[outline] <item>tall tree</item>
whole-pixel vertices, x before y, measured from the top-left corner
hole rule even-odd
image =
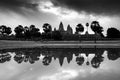
[[[50,24],[46,23],[44,24],[43,25],[43,31],[46,33],[52,32],[52,28]]]
[[[6,27],[5,32],[8,36],[9,35],[13,32],[12,31],[10,27]]]
[[[107,33],[107,38],[120,38],[120,31],[118,29],[114,28],[108,28]]]
[[[78,24],[76,27],[76,34],[77,34],[81,33],[79,34],[82,35],[81,34],[84,30],[84,28],[82,24]],[[80,36],[79,36],[79,37],[80,37]]]
[[[91,24],[91,28],[93,32],[94,30],[95,36],[95,44],[96,42],[96,38],[97,34],[99,34],[103,37],[102,31],[103,33],[103,27],[101,27],[98,21],[93,21]]]
[[[78,24],[76,27],[76,34],[78,34],[84,31],[84,28],[82,24]]]
[[[47,39],[52,39],[52,28],[50,24],[46,23],[44,25],[43,23],[43,28],[44,34],[43,32],[42,36]]]
[[[37,28],[36,29],[35,25],[30,25],[30,30],[29,28],[31,37],[40,37],[40,35],[41,35],[39,31],[41,30]]]
[[[8,35],[12,33],[12,32],[11,28],[4,25],[1,25],[0,28],[0,33],[3,35]]]
[[[96,35],[96,33],[101,34],[102,34],[103,30],[103,27],[101,27],[98,21],[93,21],[91,24],[91,28],[95,33]]]
[[[22,25],[19,25],[14,29],[16,37],[18,38],[22,38],[23,37],[23,33],[24,29]]]
[[[5,25],[1,25],[0,28],[0,32],[3,36],[4,35],[6,27]]]

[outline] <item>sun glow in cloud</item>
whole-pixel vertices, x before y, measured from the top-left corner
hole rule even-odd
[[[81,18],[85,18],[84,11],[83,13],[82,11],[80,15],[78,12],[71,10],[65,8],[59,7],[54,6],[52,2],[48,1],[46,2],[41,2],[39,8],[40,10],[47,13],[51,13],[59,17],[59,18],[64,20],[65,19],[72,19]]]
[[[78,73],[74,70],[63,70],[59,71],[59,72],[52,75],[48,76],[39,77],[38,80],[67,80],[72,79],[78,76]]]

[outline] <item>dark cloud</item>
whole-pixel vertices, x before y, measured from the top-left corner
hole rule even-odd
[[[72,9],[79,11],[84,11],[88,13],[103,14],[115,14],[115,15],[120,13],[120,1],[118,0],[51,0],[55,6],[63,6],[67,8]]]
[[[33,10],[37,10],[38,3],[36,2],[39,0],[0,0],[0,10],[3,11],[9,11],[7,12],[12,11],[20,13],[24,13],[24,10],[27,9]],[[34,1],[34,2],[33,3],[33,1]]]

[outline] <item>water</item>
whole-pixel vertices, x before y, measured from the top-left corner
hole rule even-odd
[[[120,76],[120,49],[118,48],[98,48],[94,47],[96,48],[36,48],[26,49],[28,48],[20,49],[5,49],[0,51],[0,80],[119,80]]]

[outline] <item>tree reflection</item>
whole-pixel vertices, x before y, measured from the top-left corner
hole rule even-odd
[[[109,60],[117,60],[120,56],[120,50],[118,49],[108,49],[107,52],[108,50],[108,55],[107,56]]]
[[[92,58],[91,63],[92,67],[97,68],[100,66],[101,62],[103,62],[104,57],[103,57],[100,55],[95,55],[93,59]]]
[[[11,55],[8,53],[0,53],[0,63],[2,63],[7,62],[11,60]]]
[[[51,63],[52,59],[52,57],[47,55],[43,58],[42,64],[43,62],[43,65],[47,66],[48,65]]]
[[[15,61],[20,64],[21,63],[23,62],[24,58],[20,52],[19,54],[15,55],[14,58]]]
[[[87,66],[91,65],[94,68],[99,68],[101,64],[104,60],[103,54],[106,49],[108,51],[107,56],[109,60],[117,60],[120,56],[120,49],[111,49],[113,48],[105,49],[98,48],[94,47],[96,48],[71,48],[73,49],[69,48],[39,48],[23,49],[19,49],[7,50],[3,52],[4,51],[0,51],[0,63],[4,63],[11,60],[11,54],[7,53],[10,52],[14,53],[13,52],[16,54],[13,57],[14,60],[19,64],[23,63],[23,62],[32,64],[36,62],[37,61],[39,61],[41,56],[43,56],[42,61],[43,65],[47,66],[51,64],[53,60],[51,59],[58,60],[60,66],[63,66],[64,62],[65,57],[66,58],[68,63],[70,63],[73,59],[73,55],[75,55],[75,60],[77,65],[82,66],[85,62]],[[91,54],[94,54],[94,57],[91,59],[89,59]],[[84,55],[86,56],[83,56]]]
[[[101,62],[105,61],[104,60],[104,57],[102,56],[104,52],[104,50],[95,50],[95,55],[91,61],[91,63],[92,67],[96,68],[100,67]]]
[[[18,63],[20,64],[21,63],[24,61],[24,62],[28,62],[32,64],[36,62],[34,61],[38,61],[40,56],[40,53],[39,52],[35,50],[36,51],[32,50],[25,50],[21,51],[16,51],[15,53],[14,60]]]
[[[89,53],[86,53],[87,60],[86,65],[88,65],[89,67],[90,64],[88,59]]]
[[[77,64],[81,66],[84,62],[84,57],[82,56],[78,57],[76,57],[76,60]]]

